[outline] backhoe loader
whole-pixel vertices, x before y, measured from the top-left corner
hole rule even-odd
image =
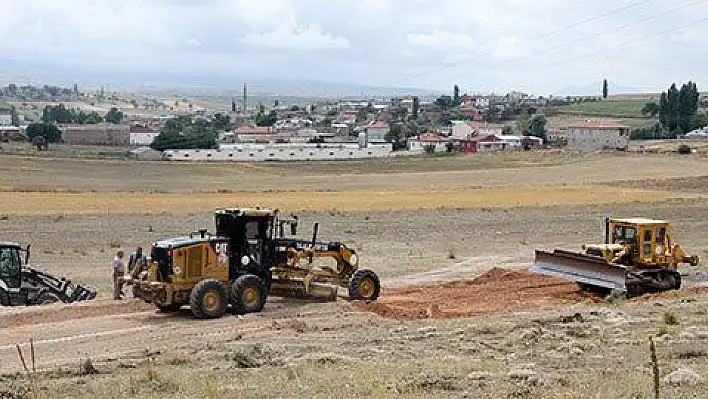
[[[148,261],[148,270],[126,279],[136,296],[164,311],[176,311],[187,304],[196,318],[214,318],[223,316],[229,305],[238,314],[261,312],[268,295],[325,300],[337,300],[339,285],[348,288],[350,299],[376,300],[380,292],[379,277],[371,270],[358,268],[358,257],[354,250],[339,242],[322,242],[317,240],[317,223],[311,241],[285,236],[285,226],[289,226],[291,235],[297,234],[297,216],[287,219],[278,218],[278,210],[256,209],[222,209],[215,212],[216,233],[212,235],[205,229],[183,237],[153,243]],[[315,258],[329,258],[337,262],[335,267],[318,267],[313,264]]]
[[[697,255],[688,255],[676,241],[669,221],[640,218],[617,219],[605,218],[605,244],[597,244],[583,245],[584,254],[557,249],[551,252],[536,250],[536,259],[530,271],[558,278],[574,281],[584,290],[606,293],[616,289],[630,297],[650,292],[661,292],[681,288],[681,276],[677,270],[680,264],[698,265],[699,259]]]
[[[61,302],[69,303],[77,301],[90,300],[96,297],[97,291],[85,285],[75,284],[63,277],[59,278],[45,271],[29,266],[30,250],[30,244],[23,248],[18,243],[0,241],[0,306],[13,306],[40,305]]]

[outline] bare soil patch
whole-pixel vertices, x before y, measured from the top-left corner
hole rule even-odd
[[[433,318],[448,318],[469,317],[482,314],[539,309],[546,309],[580,303],[590,304],[602,300],[596,296],[582,293],[574,283],[542,276],[523,270],[511,270],[499,268],[492,268],[478,277],[427,285],[385,289],[380,299],[375,302],[353,304],[360,310],[373,312],[387,318],[402,320],[411,320]]]
[[[205,212],[224,207],[265,207],[295,211],[314,211],[319,210],[358,211],[411,210],[445,208],[501,208],[623,203],[642,202],[657,202],[689,196],[648,190],[620,189],[614,187],[528,186],[515,187],[455,188],[424,190],[407,190],[336,192],[313,192],[210,194],[185,194],[75,193],[52,193],[0,192],[0,214],[13,215],[55,215],[131,213],[158,213],[181,214],[196,212]]]

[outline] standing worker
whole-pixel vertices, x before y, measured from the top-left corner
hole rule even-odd
[[[125,268],[123,258],[125,253],[121,250],[118,250],[116,256],[112,262],[113,273],[114,293],[114,300],[121,300],[123,295],[122,288],[124,281]]]
[[[133,278],[137,278],[137,277],[147,266],[146,262],[146,258],[142,251],[142,247],[137,247],[135,251],[131,255],[129,259],[128,266],[128,272]]]

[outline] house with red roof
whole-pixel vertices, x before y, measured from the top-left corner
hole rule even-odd
[[[508,147],[505,142],[495,135],[471,135],[466,138],[458,140],[460,152],[467,153],[488,152],[493,151],[504,150]]]

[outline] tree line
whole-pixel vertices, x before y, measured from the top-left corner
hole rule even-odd
[[[641,113],[653,117],[658,117],[659,121],[652,126],[635,130],[631,137],[637,139],[657,139],[664,138],[673,139],[697,129],[708,126],[708,115],[704,112],[699,112],[700,101],[700,94],[695,82],[690,81],[679,88],[674,82],[667,91],[661,93],[659,102],[647,102]]]
[[[209,149],[218,148],[217,144],[218,132],[231,129],[231,125],[230,116],[218,113],[210,120],[188,116],[180,116],[176,118],[167,120],[160,132],[151,145],[152,148],[158,151],[163,151],[169,149]]]
[[[76,84],[72,89],[62,87],[47,85],[40,86],[24,85],[19,86],[16,84],[12,83],[4,87],[0,87],[0,98],[6,98],[26,100],[46,100],[50,99],[55,100],[59,99],[66,100],[81,96],[81,95]]]
[[[106,122],[116,124],[121,123],[125,116],[123,112],[114,107],[109,110],[103,117],[95,111],[87,112],[71,108],[67,108],[62,104],[55,106],[45,106],[42,115],[42,122],[47,123],[72,124],[96,124]]]

